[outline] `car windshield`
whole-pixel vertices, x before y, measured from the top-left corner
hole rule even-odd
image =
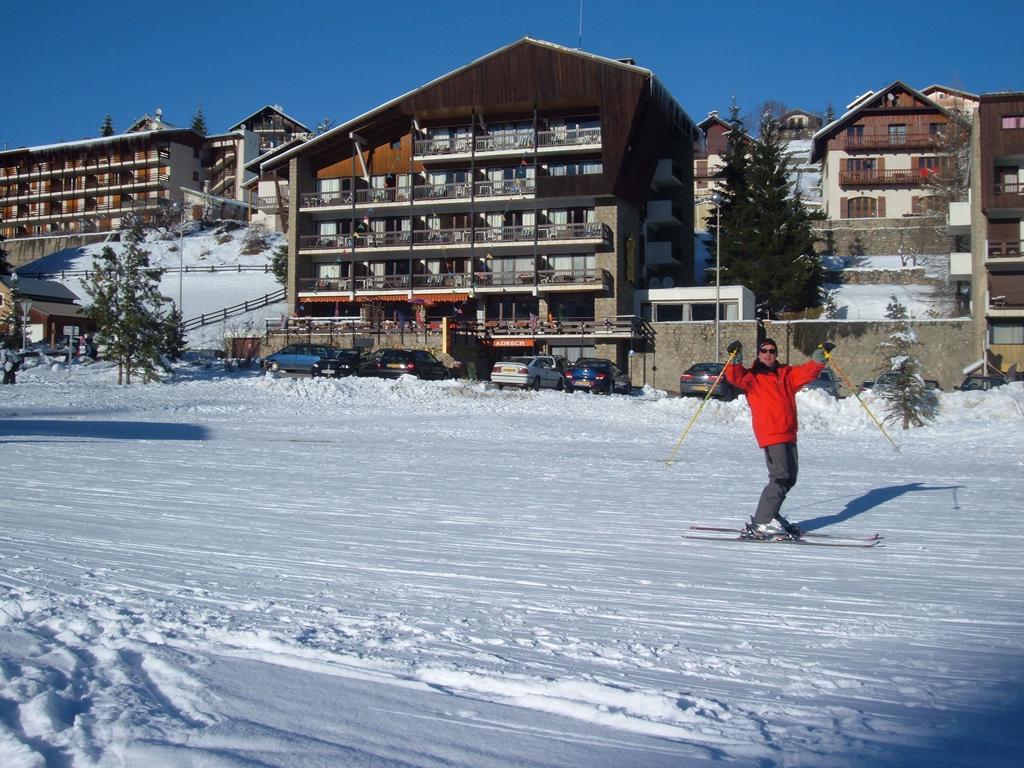
[[[581,358],[574,363],[574,367],[581,368],[585,367],[588,368],[606,368],[610,366],[610,361],[602,359],[586,358]]]
[[[359,361],[360,356],[357,351],[347,350],[335,350],[330,356],[343,362],[351,363],[355,363]]]
[[[521,365],[527,365],[534,359],[529,357],[511,357],[503,362],[513,363]]]
[[[712,374],[717,376],[721,371],[724,366],[718,363],[702,363],[691,366],[685,373],[696,374]]]

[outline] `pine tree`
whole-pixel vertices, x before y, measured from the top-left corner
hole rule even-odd
[[[108,137],[114,135],[115,131],[112,117],[108,112],[105,116],[100,129],[100,137]]]
[[[745,133],[735,102],[731,109],[729,141],[724,159],[722,178],[726,187],[721,213],[721,264],[725,282],[744,285],[754,293],[758,306],[772,315],[818,306],[821,300],[820,291],[824,278],[820,262],[814,252],[814,240],[809,217],[800,199],[792,194],[788,184],[786,161],[779,135],[779,121],[768,112],[763,116],[760,125],[760,139],[754,142]],[[712,227],[715,237],[719,236],[716,227]]]
[[[181,312],[175,304],[164,317],[161,323],[161,337],[159,347],[160,352],[173,361],[177,361],[181,359],[185,351],[187,342],[181,326],[182,320]]]
[[[288,249],[286,245],[280,245],[272,253],[270,264],[270,268],[276,279],[282,286],[287,286]]]
[[[835,121],[836,118],[834,109],[832,103],[828,101],[826,108],[823,118],[823,125],[828,125]]]
[[[191,129],[203,136],[207,136],[207,127],[202,106],[198,106],[191,123]]]
[[[926,386],[920,371],[920,362],[912,353],[912,348],[918,345],[917,336],[910,323],[905,307],[893,294],[887,307],[886,317],[894,323],[887,340],[881,346],[885,359],[884,367],[891,373],[885,386],[879,390],[884,402],[884,421],[889,424],[900,422],[904,431],[911,426],[919,427],[935,418],[938,412],[938,399]]]
[[[93,271],[83,287],[93,300],[87,314],[96,322],[104,340],[109,358],[118,361],[118,383],[131,384],[132,372],[139,371],[150,377],[156,373],[154,364],[162,339],[164,317],[163,305],[169,300],[158,292],[162,269],[149,267],[149,252],[142,247],[144,232],[142,221],[131,216],[122,232],[122,240],[126,244],[120,256],[108,245],[93,261]]]
[[[20,308],[21,297],[16,287],[12,283],[8,302],[0,312],[0,341],[5,341],[9,349],[19,349],[24,342],[23,313]]]
[[[13,267],[8,258],[9,254],[5,246],[6,237],[3,233],[4,226],[3,219],[0,217],[0,276],[7,276],[11,275],[13,271]]]

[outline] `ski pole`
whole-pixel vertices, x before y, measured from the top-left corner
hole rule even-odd
[[[859,388],[854,387],[846,376],[842,369],[835,361],[830,352],[822,347],[823,352],[826,359],[833,367],[840,376],[847,387],[851,390],[858,401],[878,428],[898,453],[901,451],[898,446],[891,438],[882,425],[872,412],[860,397]]]
[[[690,420],[676,444],[670,456],[665,462],[667,466],[671,467],[675,456],[682,443],[706,404],[713,394],[720,381],[724,375],[725,369],[724,365],[721,371],[696,412]],[[737,352],[732,352],[725,366],[731,364]]]

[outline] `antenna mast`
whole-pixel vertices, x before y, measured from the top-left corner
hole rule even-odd
[[[582,43],[583,21],[583,0],[580,0],[579,9],[579,31],[578,46],[578,50],[582,50]]]

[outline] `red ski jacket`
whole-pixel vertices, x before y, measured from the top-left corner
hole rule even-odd
[[[726,365],[725,378],[745,394],[752,413],[752,424],[755,437],[761,448],[782,443],[795,443],[798,427],[795,394],[803,385],[815,379],[824,367],[821,363],[810,361],[798,366],[778,365],[774,370],[758,364],[749,369],[737,364]]]

